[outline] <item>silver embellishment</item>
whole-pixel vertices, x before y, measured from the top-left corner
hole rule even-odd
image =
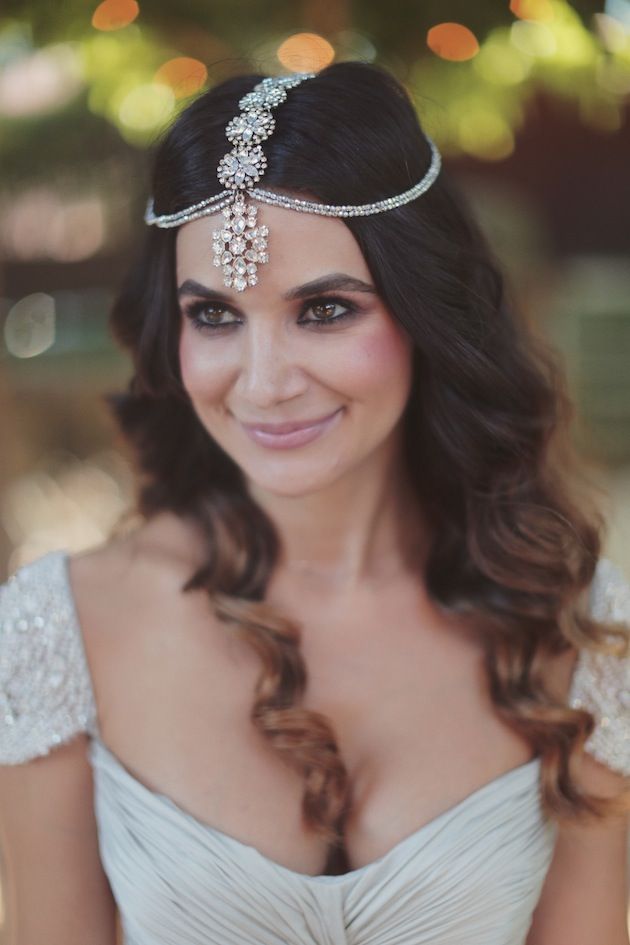
[[[97,714],[87,662],[67,577],[65,551],[56,551],[42,556],[19,570],[0,586],[0,764],[17,764],[48,753],[52,747],[66,742],[79,732],[97,733]]]
[[[585,750],[597,760],[620,773],[630,776],[630,658],[583,649],[580,653],[571,684],[568,701],[569,707],[586,709],[594,715],[596,722],[595,728],[585,743]],[[630,585],[621,572],[608,559],[601,559],[598,564],[590,595],[590,612],[596,620],[630,625]]]
[[[240,291],[258,282],[257,265],[268,262],[267,245],[268,227],[257,227],[257,208],[245,201],[245,192],[251,192],[254,184],[260,180],[267,166],[267,159],[259,143],[270,136],[276,125],[270,110],[286,100],[286,90],[314,77],[316,73],[301,73],[293,76],[265,78],[240,100],[239,105],[244,112],[231,120],[226,127],[226,136],[233,144],[233,149],[220,160],[217,170],[218,179],[228,191],[235,191],[234,202],[222,211],[225,221],[222,228],[212,232],[214,256],[212,264],[222,268],[225,285]]]
[[[217,168],[218,181],[226,188],[223,192],[173,214],[155,215],[153,199],[149,199],[144,217],[145,223],[163,228],[175,227],[222,210],[225,221],[221,229],[213,231],[213,264],[222,268],[225,285],[240,291],[258,282],[257,265],[267,262],[267,227],[256,227],[257,208],[245,202],[245,197],[270,205],[324,216],[341,217],[364,216],[379,213],[404,205],[426,192],[437,178],[441,168],[441,156],[435,143],[426,135],[431,152],[430,166],[423,178],[405,192],[364,205],[332,205],[292,197],[254,186],[264,173],[267,164],[265,155],[259,145],[273,132],[276,123],[269,111],[285,101],[287,89],[294,87],[306,79],[315,77],[316,73],[298,73],[290,76],[267,77],[240,99],[239,106],[244,111],[228,122],[225,135],[233,144],[232,150],[222,157]],[[245,216],[246,228],[241,224]]]

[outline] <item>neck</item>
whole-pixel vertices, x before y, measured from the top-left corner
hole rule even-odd
[[[306,496],[289,497],[263,493],[250,485],[251,495],[268,513],[280,533],[282,550],[277,569],[279,575],[320,590],[345,592],[381,583],[415,571],[426,553],[428,532],[418,499],[399,466],[393,472],[385,462],[379,475],[366,468],[336,482],[326,489]]]

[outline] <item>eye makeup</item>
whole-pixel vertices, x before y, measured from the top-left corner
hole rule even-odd
[[[341,323],[345,323],[361,314],[361,310],[352,300],[331,296],[319,296],[305,301],[300,310],[300,320],[298,324],[312,327],[317,330],[331,328]],[[218,301],[214,304],[211,300],[205,299],[188,302],[182,305],[182,314],[189,319],[192,325],[196,330],[210,334],[229,331],[243,322],[236,320],[225,322],[212,322],[203,317],[205,313],[212,312],[219,314],[232,311],[225,303]],[[304,313],[317,306],[340,306],[345,310],[336,315],[324,318],[301,319]]]

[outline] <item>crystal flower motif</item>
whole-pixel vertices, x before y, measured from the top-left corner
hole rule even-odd
[[[257,143],[269,137],[275,127],[275,120],[269,111],[255,109],[232,119],[226,127],[226,136],[231,142],[247,146],[253,143]]]
[[[265,85],[264,80],[250,92],[243,96],[239,102],[239,106],[243,109],[247,109],[256,106],[260,106],[269,108],[276,107],[281,104],[286,100],[286,90],[280,85]]]
[[[259,145],[249,149],[243,149],[235,148],[221,159],[217,168],[218,180],[228,189],[247,189],[260,179],[267,165],[267,159]]]

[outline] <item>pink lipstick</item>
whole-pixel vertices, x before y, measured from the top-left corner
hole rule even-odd
[[[256,442],[271,449],[286,449],[304,445],[314,440],[330,429],[338,420],[344,408],[339,408],[335,412],[320,419],[303,423],[264,424],[256,425],[242,423],[243,430]]]

